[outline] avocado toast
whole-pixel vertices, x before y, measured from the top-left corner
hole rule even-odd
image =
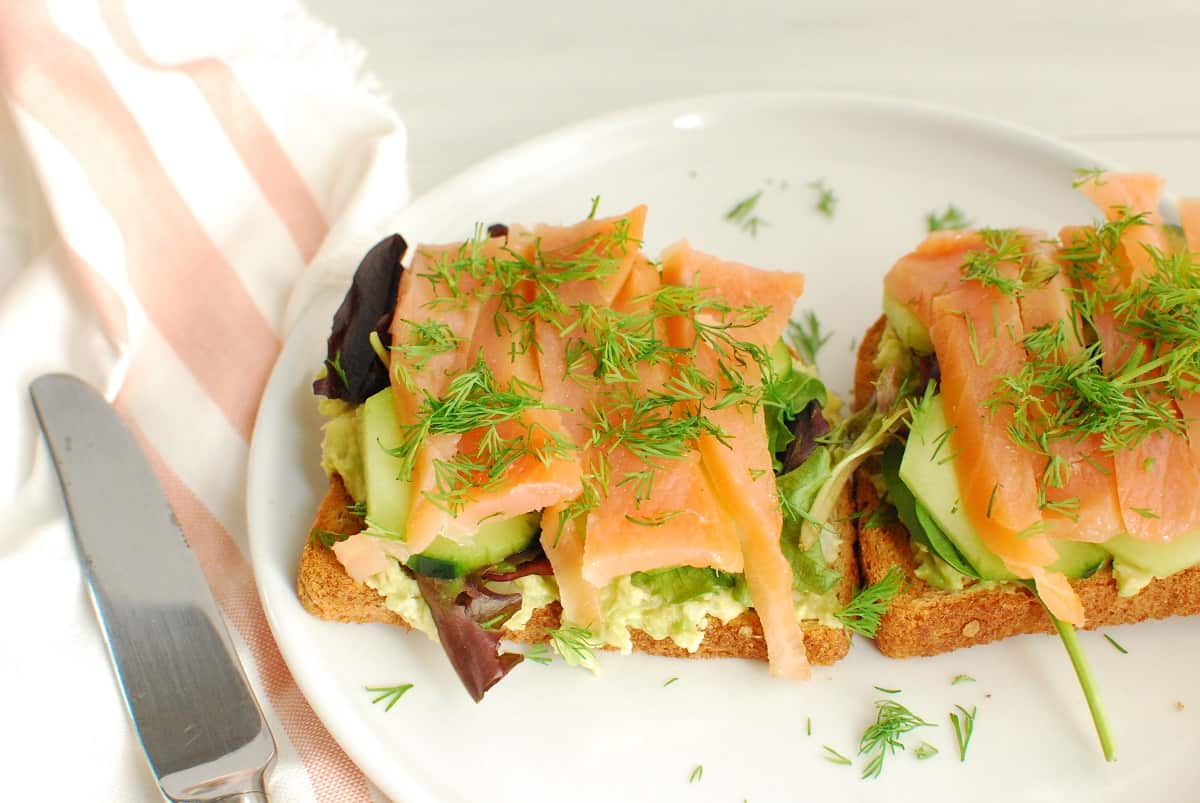
[[[899,565],[910,579],[877,630],[878,645],[890,657],[930,655],[1023,633],[1058,632],[1087,697],[1106,758],[1113,760],[1113,742],[1076,630],[1200,612],[1200,422],[1195,417],[1200,386],[1200,266],[1192,249],[1200,233],[1165,224],[1157,211],[1163,182],[1155,176],[1087,171],[1076,185],[1105,215],[1090,226],[1067,226],[1055,237],[1028,229],[937,230],[895,264],[884,279],[884,314],[866,334],[856,365],[855,403],[907,408],[907,428],[858,472],[856,500],[860,516],[860,562],[867,581]]]
[[[805,678],[809,662],[830,663],[845,655],[856,616],[845,610],[857,586],[850,507],[850,472],[885,433],[868,415],[844,420],[807,360],[782,339],[804,280],[799,275],[768,272],[711,257],[680,242],[654,264],[640,253],[644,206],[618,217],[586,220],[571,227],[489,227],[463,243],[418,247],[406,269],[403,239],[390,237],[367,254],[334,321],[324,367],[314,386],[327,417],[322,454],[330,484],[301,557],[297,590],[305,607],[319,617],[341,621],[383,621],[421,630],[439,640],[471,696],[478,700],[524,656],[502,650],[501,641],[544,642],[570,663],[592,665],[591,649],[604,647],[674,656],[736,656],[769,660],[772,674]]]

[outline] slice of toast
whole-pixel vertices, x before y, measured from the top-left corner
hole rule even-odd
[[[384,597],[369,587],[350,578],[332,551],[309,538],[300,557],[297,581],[298,597],[309,612],[323,619],[345,622],[382,622],[408,628],[407,622],[384,606]],[[672,657],[737,657],[767,660],[767,649],[758,615],[751,609],[726,624],[709,616],[703,642],[695,653],[690,652],[668,639],[656,639],[639,630],[630,632],[634,648],[639,652]],[[848,517],[851,510],[852,494],[848,485],[836,508],[834,518],[841,529],[842,545],[834,566],[843,576],[837,590],[838,598],[844,605],[853,595],[858,583],[858,567],[854,552],[855,529]],[[318,509],[312,528],[351,535],[363,528],[362,520],[345,509],[353,502],[337,474],[331,477],[327,492]],[[804,641],[810,664],[831,665],[846,655],[850,645],[849,634],[842,628],[833,628],[814,622],[803,622]],[[561,606],[555,602],[536,611],[523,630],[507,635],[513,641],[531,643],[548,641],[548,631],[560,626]]]
[[[908,582],[882,620],[875,642],[882,653],[895,658],[932,655],[1026,633],[1054,633],[1051,620],[1032,592],[1015,583],[979,583],[959,591],[943,591],[924,582],[913,574],[916,565],[908,532],[899,522],[866,527],[869,516],[859,516],[858,552],[864,583],[878,582],[894,564],[904,568]],[[1162,580],[1154,580],[1134,597],[1119,597],[1111,568],[1106,566],[1090,578],[1070,581],[1083,603],[1087,630],[1179,615],[1200,614],[1200,567],[1195,567]],[[875,373],[873,362],[887,321],[882,316],[867,332],[857,354],[854,399],[857,408],[870,401]],[[874,484],[866,477],[871,468],[865,463],[855,481],[856,510],[872,511],[881,503]]]

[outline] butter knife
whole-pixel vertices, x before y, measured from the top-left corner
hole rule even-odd
[[[145,755],[165,797],[179,803],[262,803],[267,800],[264,774],[276,755],[275,741],[242,670],[211,592],[161,487],[130,430],[103,397],[85,383],[68,375],[45,375],[31,385],[30,392],[61,483],[81,563],[121,691]]]

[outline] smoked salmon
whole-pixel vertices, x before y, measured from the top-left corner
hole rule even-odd
[[[750,409],[734,404],[708,413],[712,421],[724,435],[724,439],[708,433],[698,441],[705,469],[720,494],[720,498],[736,522],[744,559],[747,585],[763,625],[772,675],[803,678],[810,673],[801,631],[792,606],[792,571],[779,546],[782,517],[761,406]],[[663,283],[702,291],[720,287],[732,304],[748,300],[769,306],[770,312],[757,323],[738,331],[738,336],[761,346],[777,341],[790,315],[791,309],[803,289],[803,277],[767,273],[716,258],[691,249],[685,241],[669,250],[663,258]],[[688,349],[699,336],[694,323],[676,319],[669,335],[674,346]],[[704,372],[717,376],[717,355],[711,345],[698,347],[695,357]],[[756,383],[757,364],[743,367],[743,381]]]

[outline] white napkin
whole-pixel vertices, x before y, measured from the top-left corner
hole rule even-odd
[[[102,389],[134,424],[205,571],[280,747],[269,789],[275,801],[370,800],[372,788],[318,722],[286,669],[264,620],[247,559],[244,490],[246,459],[258,398],[292,318],[305,304],[291,292],[325,272],[348,274],[408,198],[404,128],[361,68],[361,51],[306,15],[294,1],[19,0],[0,7],[0,304],[0,337],[9,380],[0,389],[0,611],[0,686],[7,690],[0,740],[6,800],[160,800],[122,705],[72,547],[56,480],[28,402],[28,382],[45,371],[69,371]]]

